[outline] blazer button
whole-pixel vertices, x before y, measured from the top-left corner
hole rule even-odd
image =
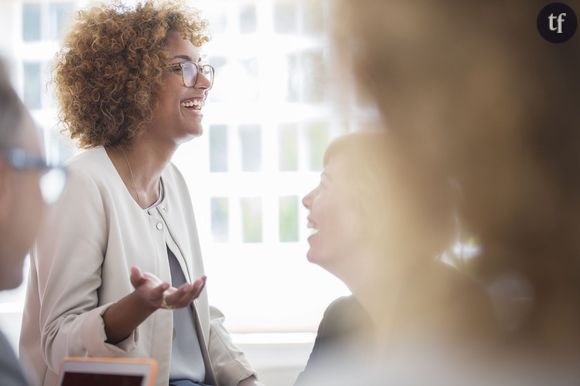
[[[159,221],[156,225],[156,227],[158,230],[162,230],[163,228],[163,224],[160,222]]]

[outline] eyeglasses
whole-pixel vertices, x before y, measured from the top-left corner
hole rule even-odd
[[[64,167],[57,165],[49,165],[42,157],[30,154],[23,150],[18,148],[10,148],[8,149],[0,149],[0,152],[4,157],[10,166],[17,170],[37,170],[41,172],[41,176],[39,182],[42,196],[45,203],[50,204],[56,202],[62,193],[66,184],[67,178],[67,172]]]
[[[209,81],[209,85],[207,89],[211,89],[213,85],[214,77],[214,67],[208,64],[200,65],[196,63],[190,62],[184,62],[182,63],[173,64],[167,67],[174,71],[180,71],[182,75],[183,85],[190,88],[195,87],[198,79],[198,74],[200,73]]]

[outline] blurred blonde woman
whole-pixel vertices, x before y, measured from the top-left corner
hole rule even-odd
[[[442,261],[439,256],[452,244],[454,231],[453,189],[443,176],[423,173],[412,166],[413,159],[396,150],[397,144],[383,131],[360,131],[340,137],[331,143],[324,156],[324,166],[319,185],[302,199],[308,213],[308,226],[314,230],[308,241],[307,260],[322,267],[345,283],[352,292],[351,296],[338,299],[328,307],[320,324],[314,346],[306,367],[297,380],[296,385],[365,384],[373,361],[381,359],[384,349],[390,353],[411,351],[420,354],[421,350],[450,350],[458,346],[469,348],[477,347],[494,332],[491,304],[479,284]]]

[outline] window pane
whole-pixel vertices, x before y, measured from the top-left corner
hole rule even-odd
[[[288,55],[287,59],[288,75],[287,100],[290,102],[298,102],[299,98],[300,78],[301,70],[300,68],[299,55],[295,53]]]
[[[323,19],[323,2],[318,0],[306,0],[302,2],[302,10],[301,14],[302,22],[302,29],[304,33],[313,35],[322,33],[323,29],[324,20]]]
[[[290,1],[279,1],[275,3],[274,8],[274,29],[276,33],[297,33],[297,4],[295,0]]]
[[[41,83],[41,67],[40,63],[23,63],[24,83],[24,88],[23,97],[25,105],[30,109],[41,109],[41,92],[42,88]]]
[[[322,171],[323,156],[326,148],[329,142],[329,132],[327,124],[323,123],[316,123],[307,125],[307,134],[308,158],[309,156],[308,165],[310,171]]]
[[[248,4],[243,6],[240,12],[240,31],[243,33],[252,33],[256,31],[256,9],[254,4]]]
[[[211,225],[213,240],[216,242],[227,242],[229,237],[229,216],[228,197],[211,197]]]
[[[73,9],[73,3],[68,3],[56,3],[50,4],[49,9],[49,17],[50,35],[50,39],[59,40],[63,38],[64,36],[65,29],[68,25],[70,23]]]
[[[22,35],[24,41],[33,41],[40,40],[41,24],[41,11],[40,4],[26,4],[26,3],[22,5]]]
[[[259,125],[239,125],[239,133],[242,162],[242,171],[253,172],[261,170],[261,130]]]
[[[279,169],[282,171],[296,171],[298,168],[298,131],[295,124],[288,125],[280,126],[279,133],[278,143],[279,149],[278,148],[279,159]]]
[[[210,92],[208,97],[210,102],[222,102],[226,100],[231,86],[232,86],[228,80],[228,76],[226,68],[227,64],[226,58],[222,56],[214,56],[209,59],[209,63],[214,67],[215,71],[215,75],[214,84]]]
[[[281,242],[294,242],[298,241],[298,196],[288,196],[286,197],[281,197],[279,201],[279,236]]]
[[[212,34],[217,34],[215,35],[223,34],[227,31],[228,21],[228,15],[225,9],[219,9],[215,10],[216,14],[209,17],[211,21],[210,23]]]
[[[227,125],[211,125],[209,134],[210,150],[209,152],[210,156],[210,172],[226,172],[228,169],[228,140]]]
[[[255,242],[262,242],[262,207],[261,198],[257,197],[251,197],[247,198],[241,198],[242,231],[243,241],[248,243]]]
[[[244,82],[242,83],[245,91],[244,92],[248,100],[257,100],[259,95],[259,75],[258,62],[256,57],[252,57],[241,61],[240,62],[243,73],[242,78]]]
[[[304,89],[304,98],[306,102],[315,103],[323,101],[324,95],[324,62],[322,52],[308,52],[303,55],[303,66],[304,79],[303,83]]]
[[[222,67],[226,64],[226,60],[224,57],[220,56],[212,56],[209,61],[217,72],[218,69]]]

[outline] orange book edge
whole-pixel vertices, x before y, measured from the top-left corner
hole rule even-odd
[[[60,367],[61,374],[62,374],[64,363],[65,361],[72,362],[96,362],[117,363],[142,364],[149,365],[151,369],[151,376],[147,385],[148,386],[153,386],[157,377],[157,370],[158,366],[156,360],[152,358],[124,358],[102,357],[65,357]]]

